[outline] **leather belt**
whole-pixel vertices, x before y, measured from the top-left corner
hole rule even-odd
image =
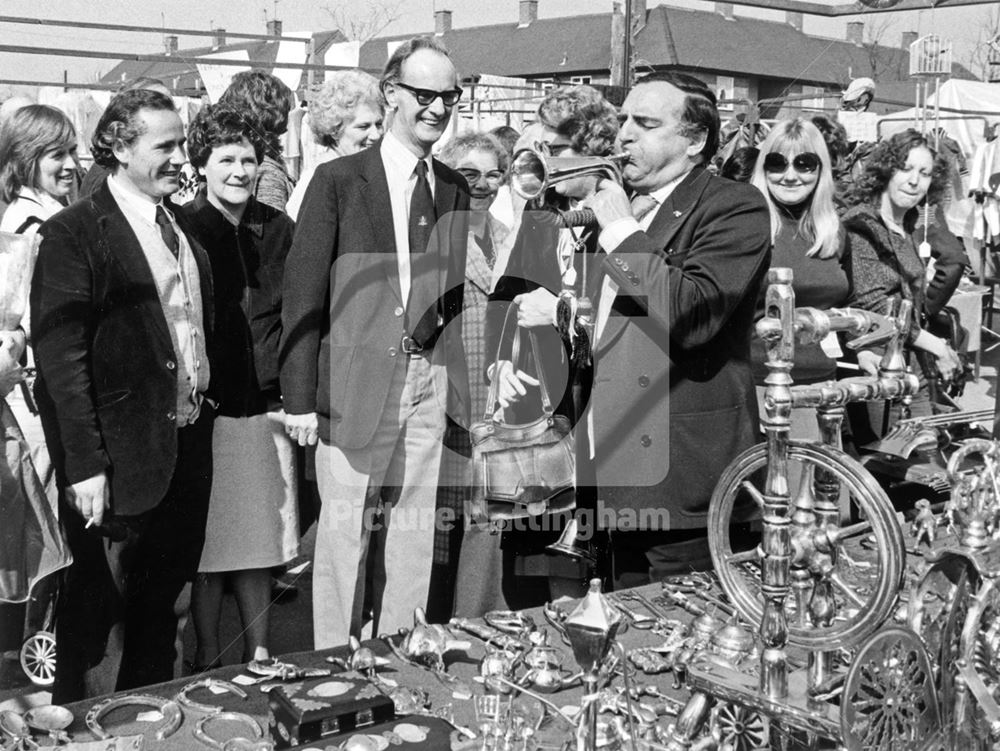
[[[411,336],[405,334],[401,337],[400,346],[401,352],[411,355],[421,354],[425,349],[422,345],[412,338]]]

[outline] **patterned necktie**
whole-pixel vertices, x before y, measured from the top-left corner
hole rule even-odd
[[[160,232],[162,239],[175,258],[179,256],[179,240],[171,222],[165,210],[162,205],[157,205],[156,210],[155,220]]]
[[[416,180],[410,203],[408,239],[410,254],[423,253],[427,250],[428,243],[436,218],[434,203],[427,175],[427,164],[425,160],[419,160],[415,168]]]
[[[483,235],[475,238],[478,245],[482,251],[488,266],[492,270],[495,264],[495,250],[492,238],[492,234],[488,222],[484,228]]]
[[[631,200],[631,205],[633,217],[640,222],[654,209],[658,206],[657,200],[648,194],[635,194]]]

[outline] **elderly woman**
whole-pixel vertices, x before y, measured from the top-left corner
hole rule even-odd
[[[489,357],[484,340],[484,329],[488,299],[496,276],[503,269],[497,261],[508,234],[507,227],[490,213],[508,166],[508,153],[494,136],[483,133],[467,133],[449,141],[439,156],[440,160],[454,169],[466,179],[471,194],[462,322],[462,334],[470,380],[471,413],[474,420],[485,411],[488,387],[482,377]],[[458,560],[455,552],[461,541],[462,525],[457,524],[446,530],[443,525],[436,530],[434,566],[428,612],[430,619],[446,621],[451,614]],[[466,428],[451,423],[445,437],[447,448],[443,461],[437,501],[437,509],[451,509],[457,519],[462,517],[468,493],[467,463],[462,459],[471,449]]]
[[[941,196],[947,180],[947,165],[923,135],[911,128],[877,144],[847,199],[853,206],[842,218],[851,254],[855,304],[859,307],[887,315],[903,299],[913,303],[911,326],[906,343],[908,352],[917,354],[922,385],[921,391],[913,402],[913,414],[929,414],[930,406],[925,379],[939,375],[949,381],[959,366],[958,357],[947,341],[930,333],[922,325],[927,289],[926,259],[921,257],[912,236],[918,217],[918,207],[925,202],[933,205]],[[864,351],[858,353],[858,363],[865,372],[875,375],[879,360],[878,352]]]
[[[543,377],[557,411],[575,424],[589,398],[591,365],[587,344],[588,331],[563,317],[559,300],[562,292],[582,300],[597,235],[591,230],[561,229],[552,212],[529,205],[524,213],[508,264],[490,297],[486,328],[487,353],[504,352],[499,368],[486,367],[490,379],[499,379],[498,396],[509,423],[526,422],[540,415],[539,376]],[[571,513],[556,511],[538,525],[512,526],[499,535],[488,527],[469,527],[463,545],[459,570],[456,614],[471,617],[499,607],[526,608],[562,596],[582,596],[589,571],[582,562],[545,550],[558,537]],[[539,110],[543,128],[538,138],[541,149],[557,156],[606,156],[612,152],[618,129],[617,112],[591,87],[573,87],[554,93]],[[529,329],[538,339],[542,362],[515,372],[509,360],[513,333],[501,334],[509,306],[516,305],[518,329]],[[576,507],[587,508],[594,504],[586,431],[576,430],[577,478]],[[585,176],[558,183],[549,191],[545,201],[571,208],[593,192],[599,177]],[[482,544],[469,543],[475,533]]]
[[[211,367],[220,398],[213,440],[213,481],[205,543],[194,589],[192,606],[198,643],[193,667],[195,673],[216,665],[221,658],[218,631],[224,578],[230,577],[243,625],[244,645],[242,661],[267,657],[270,596],[270,568],[287,563],[298,554],[294,448],[284,433],[278,373],[278,354],[283,266],[292,239],[293,224],[287,216],[253,197],[253,188],[266,147],[259,125],[241,110],[221,104],[202,109],[188,130],[189,159],[203,185],[193,201],[181,208],[193,235],[210,256],[214,284],[215,334],[219,349]]]
[[[289,114],[295,105],[294,93],[277,77],[261,71],[245,71],[236,74],[219,100],[219,104],[240,111],[248,112],[259,125],[265,146],[264,153],[253,188],[253,194],[256,200],[284,212],[293,187],[282,154],[281,136],[287,131]]]
[[[357,69],[333,72],[309,101],[309,126],[320,148],[316,163],[304,171],[288,202],[287,213],[295,220],[316,166],[341,156],[353,154],[374,144],[382,135],[385,106],[375,77],[365,72]]]

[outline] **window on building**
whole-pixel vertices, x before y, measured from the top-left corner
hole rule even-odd
[[[821,110],[824,105],[824,91],[822,87],[815,86],[803,85],[802,90],[802,95],[808,95],[812,94],[817,96],[810,98],[804,98],[801,103],[802,108],[808,110]]]
[[[730,101],[725,101],[734,99],[735,79],[731,76],[718,75],[716,78],[716,95],[719,102],[718,109],[721,111],[732,111],[735,105]]]
[[[572,76],[570,79],[570,83],[574,85],[579,85],[584,84],[588,85],[592,83],[592,76]]]

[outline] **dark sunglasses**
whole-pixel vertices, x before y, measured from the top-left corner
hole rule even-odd
[[[807,152],[796,155],[791,161],[791,165],[797,173],[810,174],[817,172],[822,164],[820,158],[816,153]],[[786,171],[789,165],[789,161],[783,154],[776,152],[771,152],[764,156],[764,172],[777,173],[782,173]]]
[[[447,107],[452,107],[458,102],[462,95],[462,89],[457,88],[445,91],[437,91],[413,87],[396,80],[393,84],[410,92],[421,106],[428,106],[432,104],[435,99],[440,97],[443,104]]]

